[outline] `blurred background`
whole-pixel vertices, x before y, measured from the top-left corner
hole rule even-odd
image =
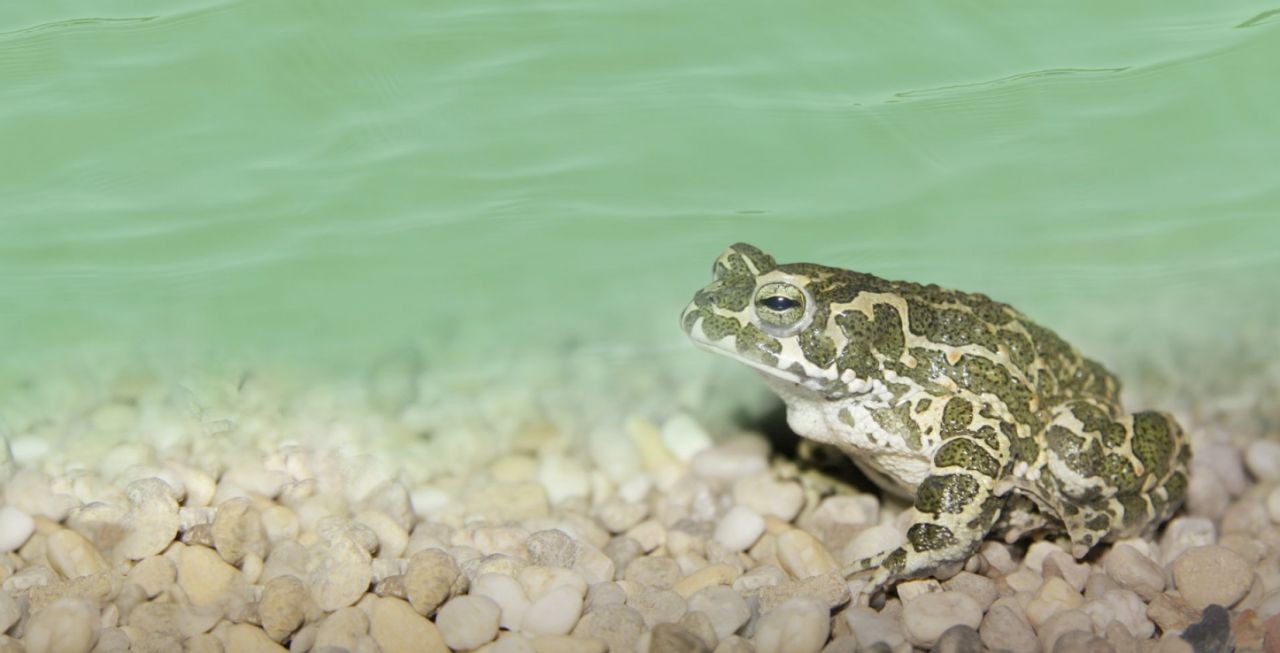
[[[1276,365],[1280,295],[1280,84],[1280,13],[1267,1],[1127,3],[838,3],[513,1],[431,2],[65,1],[0,4],[0,372],[11,389],[122,363],[180,369],[253,366],[302,371],[313,384],[411,360],[428,375],[487,374],[510,381],[529,361],[586,361],[601,389],[646,367],[675,378],[694,368],[750,376],[687,345],[675,319],[726,244],[748,240],[785,262],[811,261],[978,291],[1013,304],[1152,392],[1183,389],[1188,379],[1216,378],[1217,392],[1235,392],[1249,384],[1243,370]]]

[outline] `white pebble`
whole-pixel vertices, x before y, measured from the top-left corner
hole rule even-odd
[[[1172,566],[1173,577],[1177,588],[1188,605],[1198,611],[1211,604],[1217,604],[1229,608],[1246,595],[1253,582],[1254,574],[1252,566],[1236,552],[1221,546],[1204,546],[1192,548],[1179,556]]]
[[[21,510],[11,505],[0,506],[0,553],[6,553],[17,550],[22,547],[35,530],[33,518]]]
[[[805,531],[798,529],[791,529],[777,537],[777,557],[783,568],[795,578],[800,579],[836,571],[839,566],[822,543]]]
[[[116,554],[131,560],[138,560],[161,553],[176,537],[179,527],[178,507],[169,485],[156,477],[132,482],[127,489],[130,507],[123,524],[126,534],[115,550]]]
[[[714,539],[731,552],[738,552],[747,550],[756,542],[764,531],[765,525],[764,519],[758,514],[746,506],[735,505],[722,517],[716,527],[714,534]]]
[[[1149,601],[1164,590],[1165,584],[1164,570],[1152,560],[1128,544],[1118,544],[1113,547],[1104,560],[1104,569],[1108,575],[1122,586],[1132,590],[1145,600]]]
[[[1217,537],[1217,530],[1212,520],[1202,517],[1179,517],[1170,521],[1167,525],[1160,541],[1160,549],[1165,566],[1170,564],[1187,550],[1195,547],[1209,545],[1216,543]]]
[[[95,646],[101,627],[99,620],[99,610],[90,601],[83,599],[64,598],[55,602],[33,615],[26,627],[23,642],[27,653],[88,653]]]
[[[468,593],[475,596],[484,596],[494,601],[500,608],[500,627],[509,630],[517,630],[523,622],[525,612],[529,605],[529,601],[520,583],[510,576],[497,573],[483,573],[475,578]]]
[[[1245,463],[1250,473],[1261,482],[1272,482],[1280,480],[1280,441],[1268,439],[1261,439],[1252,441],[1245,452]]]
[[[902,631],[901,622],[890,615],[882,614],[865,607],[850,607],[843,612],[850,630],[856,634],[860,648],[869,648],[878,643],[885,643],[890,650],[895,651],[906,645],[906,638]]]
[[[770,475],[762,474],[739,479],[733,486],[733,498],[737,504],[749,507],[760,515],[773,516],[788,522],[793,520],[804,505],[804,489],[794,481],[775,481]]]
[[[961,624],[975,629],[980,625],[983,615],[982,607],[973,598],[958,592],[943,591],[923,594],[905,602],[903,608],[903,623],[908,637],[913,645],[925,648],[932,647],[946,630],[954,625]]]
[[[65,578],[70,579],[102,572],[108,568],[107,562],[92,544],[77,532],[64,528],[49,534],[46,540],[46,554],[52,568]]]
[[[486,597],[463,595],[452,598],[440,608],[436,616],[435,623],[445,643],[453,650],[470,650],[478,648],[494,639],[498,631],[501,610],[497,603]]]
[[[1148,639],[1153,635],[1155,627],[1153,622],[1147,618],[1147,606],[1138,594],[1128,589],[1115,589],[1106,591],[1100,599],[1087,601],[1080,609],[1091,617],[1096,632],[1104,632],[1110,623],[1117,622],[1124,626],[1132,636],[1142,639]]]
[[[350,537],[338,536],[321,556],[319,563],[311,575],[312,596],[318,606],[324,611],[333,611],[355,604],[366,592],[372,579],[371,559],[369,553]]]
[[[581,616],[583,605],[583,597],[574,588],[562,586],[551,590],[529,605],[524,613],[521,629],[524,633],[531,635],[563,635],[568,634]]]
[[[1032,625],[1038,628],[1054,615],[1060,612],[1077,608],[1083,603],[1084,599],[1071,585],[1061,578],[1055,577],[1045,578],[1043,583],[1026,605],[1026,616]]]
[[[539,468],[538,480],[546,490],[547,496],[551,503],[557,504],[568,498],[589,496],[591,487],[590,478],[584,466],[575,460],[559,455],[548,455],[542,459]]]
[[[699,423],[691,417],[680,412],[663,422],[661,436],[664,444],[674,457],[681,462],[689,462],[700,452],[709,448],[712,444],[711,438]]]
[[[723,639],[736,632],[750,617],[751,611],[745,600],[738,592],[724,585],[714,585],[695,592],[688,600],[688,611],[693,612],[701,612],[707,615],[718,638]]]
[[[551,567],[539,565],[528,565],[518,572],[517,579],[523,588],[527,597],[532,601],[536,601],[548,592],[559,587],[570,587],[581,597],[586,595],[587,584],[580,574],[572,570],[556,567]]]
[[[828,606],[811,598],[798,597],[789,600],[764,615],[757,626],[753,642],[758,653],[819,653],[830,633],[830,619]]]
[[[743,439],[729,442],[703,450],[694,456],[691,462],[692,473],[704,478],[719,479],[732,479],[764,472],[768,469],[767,455],[768,447],[762,442]]]

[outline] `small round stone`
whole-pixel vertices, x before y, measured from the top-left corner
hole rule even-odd
[[[355,604],[367,591],[372,580],[371,558],[368,551],[349,537],[340,536],[333,541],[320,559],[320,563],[312,573],[310,578],[313,598],[322,611],[333,611]]]
[[[974,630],[980,625],[983,615],[982,607],[972,598],[959,592],[942,591],[923,594],[905,602],[903,608],[903,621],[907,636],[913,645],[927,648],[932,647],[949,628],[960,624]]]
[[[239,571],[234,567],[226,563],[214,550],[201,546],[188,546],[181,550],[177,570],[178,585],[182,588],[193,605],[198,606],[213,605],[223,598],[240,577]]]
[[[1038,653],[1041,649],[1041,645],[1033,629],[1024,617],[1008,605],[997,603],[986,614],[979,629],[980,637],[990,650],[1007,650],[1016,653]]]
[[[1165,584],[1164,570],[1152,560],[1131,546],[1121,544],[1113,547],[1104,560],[1104,569],[1109,576],[1122,586],[1134,591],[1145,600],[1149,601],[1164,590]]]
[[[497,603],[485,597],[479,596],[464,595],[452,598],[440,608],[436,616],[435,623],[445,643],[453,650],[468,650],[475,649],[493,640],[497,635],[501,610]]]
[[[404,577],[404,585],[406,596],[412,606],[422,615],[429,616],[451,596],[461,572],[453,557],[439,549],[428,549],[414,554],[410,559]]]
[[[644,556],[631,561],[626,567],[623,575],[624,579],[644,585],[661,588],[671,588],[682,576],[678,564],[670,558],[655,556]]]
[[[1055,614],[1062,611],[1075,609],[1082,605],[1084,601],[1082,596],[1062,578],[1050,577],[1045,580],[1026,605],[1026,615],[1030,623],[1038,628]]]
[[[598,639],[607,643],[609,651],[630,651],[644,631],[644,622],[642,616],[632,608],[624,605],[607,605],[584,615],[573,629],[572,635],[578,637]]]
[[[249,498],[236,498],[224,502],[218,506],[212,524],[212,535],[216,551],[230,564],[237,565],[248,555],[255,555],[260,558],[266,556],[266,539],[261,520],[261,514]]]
[[[758,653],[818,653],[826,642],[830,632],[830,616],[828,608],[820,602],[810,599],[798,597],[784,603],[762,616],[757,625],[753,642]]]
[[[286,575],[273,578],[265,584],[259,603],[259,616],[262,628],[271,639],[277,642],[282,642],[295,632],[303,623],[306,613],[305,609],[308,597],[306,588],[302,581],[293,576]]]
[[[108,567],[106,561],[93,545],[77,532],[62,527],[46,537],[46,555],[52,568],[65,578],[72,579],[105,571]]]
[[[27,653],[87,653],[92,650],[97,641],[101,628],[98,608],[86,599],[64,598],[56,601],[32,615],[25,629],[23,644]]]
[[[804,489],[794,481],[776,481],[769,475],[757,475],[737,480],[733,487],[734,501],[739,505],[746,506],[762,516],[773,516],[789,523],[795,518],[804,504]]]
[[[672,590],[648,588],[644,588],[631,594],[626,604],[635,609],[641,614],[650,629],[661,623],[676,623],[687,611],[687,604],[684,598]]]
[[[11,505],[0,506],[0,554],[18,550],[27,540],[35,530],[34,520],[30,515]]]
[[[822,543],[808,533],[800,529],[790,529],[777,537],[777,557],[783,568],[795,578],[802,579],[839,570],[839,566]]]
[[[369,633],[384,653],[448,653],[448,648],[436,625],[415,611],[406,601],[395,598],[378,598],[372,604]]]
[[[977,631],[972,627],[961,624],[957,624],[943,632],[932,649],[932,653],[983,653],[986,649]]]
[[[126,534],[115,548],[116,555],[133,560],[137,560],[161,553],[176,537],[179,527],[178,507],[168,484],[156,477],[132,482],[127,489],[130,507],[122,525]]]
[[[528,606],[523,615],[521,630],[528,635],[565,635],[571,632],[582,613],[583,597],[575,588],[560,586],[547,592]]]
[[[494,573],[483,573],[476,577],[469,591],[470,595],[484,596],[494,601],[501,609],[500,626],[508,630],[517,630],[523,622],[524,615],[530,603],[521,584],[515,579],[504,574]]]
[[[706,614],[719,638],[724,639],[738,631],[751,615],[751,610],[743,597],[732,588],[722,585],[716,585],[702,589],[690,596],[688,603],[688,609]]]
[[[1252,567],[1236,552],[1221,546],[1202,546],[1190,549],[1177,558],[1172,567],[1175,584],[1184,599],[1193,609],[1201,610],[1212,603],[1230,608],[1247,593],[1253,581],[1254,573]]]
[[[1259,480],[1265,482],[1271,482],[1280,481],[1280,441],[1268,439],[1258,439],[1250,443],[1245,454],[1245,464],[1250,473]]]
[[[716,527],[714,535],[715,540],[731,552],[740,552],[749,549],[759,538],[764,531],[765,525],[764,519],[758,514],[746,506],[740,505],[734,505],[720,520]]]

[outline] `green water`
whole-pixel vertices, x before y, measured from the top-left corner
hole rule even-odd
[[[0,3],[0,334],[6,366],[28,368],[108,354],[201,362],[236,358],[351,366],[406,346],[418,347],[441,369],[489,366],[571,350],[622,360],[674,361],[695,355],[675,328],[676,316],[725,244],[746,239],[787,260],[810,260],[988,292],[1070,336],[1116,352],[1163,337],[1221,349],[1241,331],[1267,329],[1280,301],[1280,83],[1280,14],[1272,2],[880,3],[594,2],[100,1]]]

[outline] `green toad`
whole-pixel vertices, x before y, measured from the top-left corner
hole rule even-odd
[[[698,345],[755,367],[786,403],[789,425],[797,434],[840,447],[879,485],[914,501],[904,545],[855,563],[847,573],[870,572],[867,594],[900,579],[951,570],[971,556],[988,533],[1002,534],[1008,542],[1034,531],[1055,529],[1070,536],[1077,559],[1099,542],[1146,533],[1175,512],[1185,495],[1190,450],[1182,430],[1168,414],[1151,411],[1128,414],[1120,407],[1118,381],[1107,370],[1016,310],[983,296],[811,264],[779,264],[755,247],[737,243],[716,259],[712,282],[697,293],[681,317],[682,327]]]

